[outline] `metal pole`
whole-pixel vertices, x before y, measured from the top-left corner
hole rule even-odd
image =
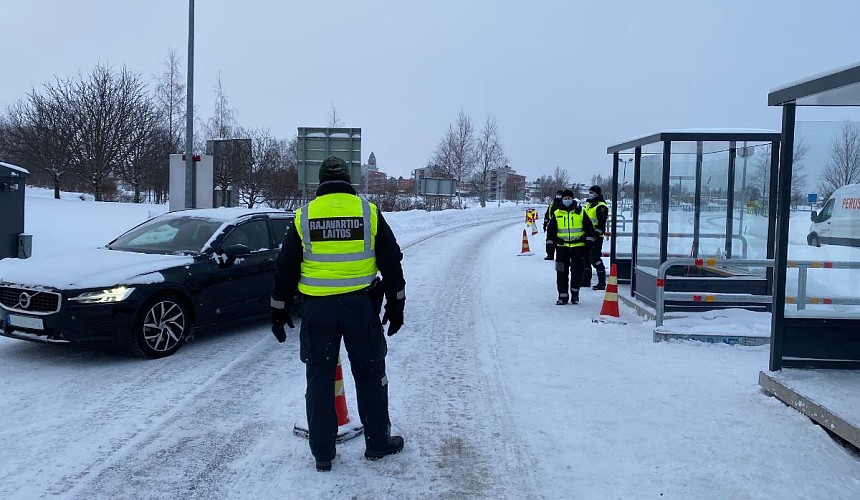
[[[618,188],[612,190],[611,199],[612,206],[610,227],[612,233],[609,239],[610,243],[610,263],[616,263],[616,246],[617,233],[620,232],[617,225],[618,205]],[[617,174],[619,158],[619,152],[614,152],[612,159],[612,177],[615,181],[615,185],[618,186]]]
[[[777,200],[770,199],[770,209],[769,218],[775,221],[775,240],[773,300],[772,305],[771,346],[769,369],[773,371],[781,370],[783,362],[785,301],[785,289],[787,277],[787,263],[789,220],[790,216],[789,209],[795,128],[796,104],[792,102],[783,105],[782,142],[778,159],[772,157],[772,171],[778,166],[778,187],[770,186],[771,199],[776,194]],[[771,180],[776,176],[771,171]]]
[[[735,160],[737,149],[735,141],[730,141],[729,146],[728,177],[726,194],[727,198],[726,209],[726,232],[725,255],[728,259],[732,258],[733,228],[734,199],[735,177]]]
[[[690,256],[694,258],[699,255],[701,213],[702,193],[703,161],[703,141],[697,141],[695,172],[694,216],[693,227],[693,233],[694,233]],[[707,184],[709,190],[710,177]]]
[[[194,62],[193,58],[194,40],[194,0],[189,0],[189,13],[188,20],[189,24],[188,37],[187,85],[186,86],[187,101],[186,110],[186,135],[185,146],[186,168],[185,197],[185,208],[196,208],[196,171],[194,163],[193,146],[193,68]]]

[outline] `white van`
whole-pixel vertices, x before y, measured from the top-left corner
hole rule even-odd
[[[812,211],[811,216],[812,223],[807,238],[808,245],[817,246],[824,244],[851,246],[860,246],[860,184],[853,184],[838,188],[823,206],[820,212]]]

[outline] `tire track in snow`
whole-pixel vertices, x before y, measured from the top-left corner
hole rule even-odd
[[[397,350],[418,353],[392,364],[392,371],[406,372],[392,375],[392,398],[405,401],[406,408],[392,407],[393,427],[402,426],[408,445],[415,447],[430,491],[422,496],[452,498],[528,498],[534,496],[522,456],[518,434],[505,410],[507,403],[495,356],[483,354],[493,347],[480,343],[488,336],[478,332],[492,327],[482,294],[482,260],[490,240],[500,231],[500,223],[492,223],[450,234],[424,245],[411,247],[408,255],[407,284],[407,326]],[[405,376],[410,377],[410,385],[404,388],[397,387],[397,379]],[[435,254],[443,248],[446,257],[443,262]],[[426,260],[420,258],[427,253],[432,255]]]

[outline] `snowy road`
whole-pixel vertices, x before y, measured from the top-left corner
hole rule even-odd
[[[521,211],[439,213],[439,224],[422,222],[426,214],[392,214],[391,223],[404,246],[407,293],[406,326],[389,341],[388,369],[393,430],[407,439],[402,454],[376,462],[364,461],[362,439],[341,444],[331,473],[315,473],[306,441],[292,435],[292,426],[304,416],[304,369],[298,358],[295,329],[286,344],[276,344],[265,322],[200,336],[169,359],[145,361],[83,348],[33,344],[0,337],[0,498],[154,499],[369,498],[565,498],[740,498],[817,498],[852,499],[860,497],[860,461],[802,415],[760,392],[757,372],[767,368],[768,348],[651,342],[653,323],[643,322],[622,308],[629,325],[595,325],[589,319],[599,311],[604,294],[584,289],[579,306],[555,306],[553,263],[542,260],[543,234],[530,239],[535,256],[520,257]],[[354,389],[346,365],[346,388],[353,418],[357,418]]]
[[[5,394],[15,400],[0,416],[0,498],[55,496],[73,498],[271,498],[291,496],[331,498],[357,491],[369,497],[533,497],[534,486],[506,410],[498,366],[481,364],[475,331],[485,329],[487,313],[480,301],[482,256],[499,228],[498,223],[442,233],[405,244],[408,287],[407,327],[390,341],[389,369],[393,429],[406,435],[407,449],[397,458],[370,464],[361,458],[364,443],[359,439],[340,446],[334,474],[315,474],[306,441],[292,436],[292,425],[303,418],[304,376],[295,341],[279,346],[262,323],[231,332],[214,332],[198,336],[175,356],[162,360],[142,361],[88,349],[0,340],[0,377]],[[443,250],[453,259],[442,268],[432,256]],[[355,397],[351,382],[347,379],[348,397]]]

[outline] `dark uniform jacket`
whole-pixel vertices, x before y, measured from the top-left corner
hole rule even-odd
[[[392,231],[383,217],[381,211],[377,211],[378,216],[375,249],[377,267],[382,275],[386,296],[390,301],[398,298],[394,295],[405,290],[405,281],[401,265],[403,255]],[[272,293],[272,301],[284,301],[289,295],[289,303],[298,286],[303,252],[301,240],[293,224],[288,230],[284,239],[276,264],[276,271]],[[345,193],[356,195],[355,191],[349,183],[340,181],[323,182],[317,190],[317,196],[335,193]]]
[[[594,227],[589,217],[585,214],[583,209],[575,203],[569,207],[565,207],[563,204],[559,203],[560,207],[557,210],[571,211],[576,213],[583,212],[583,234],[580,241],[584,243],[587,237],[594,237],[596,236]],[[550,221],[547,231],[547,240],[555,241],[558,246],[562,241],[558,239],[557,232],[558,232],[557,221],[554,216]]]
[[[554,211],[564,206],[561,202],[561,199],[556,199],[554,198],[549,205],[545,213],[543,227],[544,231],[546,231],[548,227],[549,223],[553,217]]]

